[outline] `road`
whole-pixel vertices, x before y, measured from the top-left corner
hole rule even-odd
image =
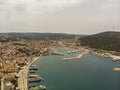
[[[5,76],[1,79],[1,90],[4,90],[4,88]]]
[[[19,73],[18,76],[19,74],[18,83],[18,87],[20,87],[20,90],[28,90],[27,87],[27,70],[28,72],[27,68],[28,66],[27,65],[23,67],[25,68],[22,70],[21,69]]]
[[[28,83],[27,85],[28,79],[27,81],[28,77],[27,79],[28,75],[28,72],[30,65],[36,61],[39,57],[36,57],[35,59],[28,64],[24,66],[22,70],[21,69],[19,73],[18,76],[19,74],[18,82],[18,86],[20,89],[21,90],[28,90]]]

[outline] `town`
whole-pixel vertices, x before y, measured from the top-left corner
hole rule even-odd
[[[112,58],[113,61],[119,61],[120,59],[119,55],[120,53],[118,52],[105,50],[99,49],[91,48],[87,46],[81,46],[79,37],[70,38],[50,39],[33,39],[17,38],[13,39],[6,35],[3,36],[5,37],[1,37],[0,40],[0,90],[28,90],[28,83],[27,85],[28,80],[27,75],[28,77],[28,71],[30,66],[35,60],[41,56],[56,55],[63,55],[63,53],[55,52],[54,52],[53,48],[64,47],[64,49],[67,47],[72,48],[74,49],[83,52],[79,55],[74,57],[67,58],[63,58],[63,60],[75,60],[80,58],[90,53],[100,56],[105,57]],[[120,69],[119,67],[113,69],[116,71],[119,71]],[[73,51],[67,51],[68,54],[72,52]]]
[[[62,43],[61,40],[32,40],[20,39],[15,41],[9,40],[11,41],[0,42],[0,78],[1,80],[0,85],[1,90],[20,90],[18,83],[19,81],[20,75],[19,77],[20,69],[21,71],[24,67],[26,65],[33,61],[35,58],[40,56],[43,55],[43,56],[50,55],[52,54],[52,50],[51,47],[56,47],[64,45],[73,47],[77,45],[76,44],[77,40],[75,39],[70,39],[70,40],[68,39],[62,40]]]

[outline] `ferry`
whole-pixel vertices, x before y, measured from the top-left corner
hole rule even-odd
[[[28,90],[46,90],[46,87],[43,85],[39,85],[39,86],[32,87]]]
[[[29,83],[38,82],[39,82],[44,79],[40,77],[34,77],[30,78],[29,76],[28,81]]]

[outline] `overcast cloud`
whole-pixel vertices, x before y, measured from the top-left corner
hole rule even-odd
[[[0,32],[51,32],[56,33],[54,32],[61,33],[68,33],[87,34],[91,34],[104,31],[112,30],[112,27],[115,26],[115,30],[118,31],[120,31],[120,0],[0,0]]]

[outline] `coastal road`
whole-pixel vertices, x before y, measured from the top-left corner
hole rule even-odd
[[[18,82],[18,86],[20,89],[21,90],[28,90],[28,82],[27,84],[28,80],[27,81],[28,77],[27,79],[28,75],[28,72],[30,65],[36,61],[39,57],[36,57],[35,59],[28,64],[24,66],[22,70],[21,69],[19,73],[18,76],[19,74]]]
[[[27,74],[28,70],[28,65],[27,65],[23,67],[25,68],[22,70],[20,70],[19,74],[18,83],[18,87],[20,87],[20,90],[28,90],[27,81],[28,72]]]
[[[1,79],[1,90],[4,90],[4,86],[5,76]]]

